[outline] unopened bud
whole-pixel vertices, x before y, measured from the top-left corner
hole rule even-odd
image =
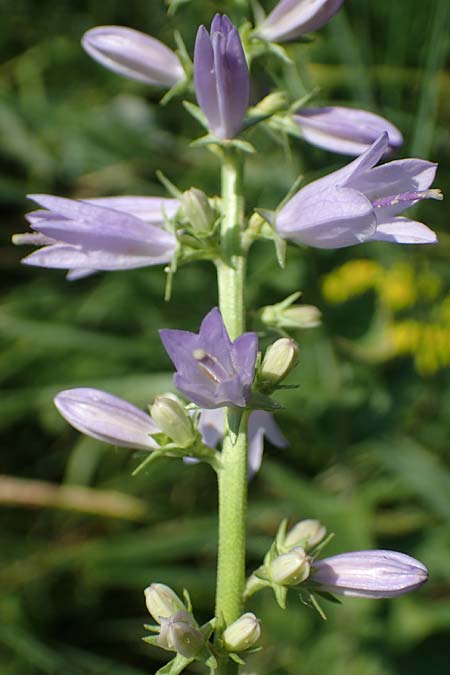
[[[167,618],[181,611],[186,611],[186,606],[170,587],[159,583],[153,583],[144,590],[146,606],[152,617],[159,623],[161,618]]]
[[[268,385],[274,386],[283,380],[295,366],[298,361],[298,347],[295,341],[289,338],[281,338],[269,346],[266,351],[258,374],[261,382]]]
[[[288,551],[295,547],[299,546],[303,547],[306,551],[312,550],[316,545],[322,541],[326,534],[326,528],[317,520],[307,519],[299,522],[290,529],[287,533],[284,540],[281,545],[282,550]]]
[[[261,314],[261,319],[264,324],[278,328],[291,329],[305,329],[319,326],[321,322],[321,312],[317,307],[310,305],[294,305],[286,307],[281,307],[282,303],[278,305],[267,306],[262,309]]]
[[[182,198],[182,204],[186,218],[189,220],[192,230],[199,235],[204,235],[210,233],[213,225],[217,218],[217,214],[211,206],[209,202],[208,198],[204,192],[196,188],[191,188],[184,192]]]
[[[190,418],[184,407],[176,397],[171,395],[157,397],[150,409],[151,416],[159,428],[180,447],[184,448],[190,446],[195,439],[195,432]]]
[[[286,586],[296,585],[304,581],[308,578],[310,571],[310,561],[306,554],[305,550],[301,547],[296,547],[290,551],[275,558],[269,565],[269,572],[271,580],[278,584]]]
[[[161,630],[157,638],[157,643],[161,648],[179,653],[186,658],[192,658],[196,656],[203,646],[205,641],[203,634],[196,626],[195,622],[191,614],[185,610],[180,611],[169,617],[161,619]]]
[[[259,640],[261,633],[260,622],[253,613],[248,612],[244,614],[236,621],[226,628],[222,636],[223,644],[226,650],[233,652],[239,652],[244,651],[250,648]]]

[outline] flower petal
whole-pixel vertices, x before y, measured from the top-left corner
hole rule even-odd
[[[109,271],[131,269],[160,264],[168,262],[172,256],[165,254],[159,256],[122,254],[118,252],[94,250],[83,250],[76,246],[68,244],[56,244],[51,246],[47,246],[36,251],[22,259],[22,263],[33,266],[44,267],[56,269],[87,269]]]
[[[175,215],[180,205],[179,201],[175,199],[156,197],[134,196],[116,196],[112,197],[105,197],[82,200],[86,203],[104,207],[127,213],[149,223],[157,225],[164,223],[164,216],[170,219]]]
[[[308,108],[301,109],[293,115],[293,119],[299,126],[306,141],[316,146],[338,153],[352,155],[361,155],[385,130],[388,134],[389,144],[385,154],[389,154],[393,149],[402,146],[403,138],[400,132],[395,126],[379,115],[363,110],[334,106],[336,107]]]
[[[82,38],[82,46],[91,57],[109,69],[123,76],[155,86],[171,87],[184,78],[184,72],[177,55],[162,43],[154,38],[139,31],[127,27],[117,26],[100,26],[87,31]]]
[[[437,234],[423,223],[402,217],[396,217],[389,221],[378,224],[375,232],[367,238],[367,241],[383,241],[404,244],[432,244],[437,243]]]
[[[387,598],[397,596],[413,590],[422,585],[428,579],[428,572],[425,566],[417,560],[407,555],[395,551],[375,550],[350,552],[315,561],[312,568],[313,572],[312,580],[320,584],[321,588],[337,594],[354,597]]]
[[[76,388],[62,391],[54,399],[55,405],[62,416],[74,427],[80,432],[107,443],[120,446],[148,450],[157,447],[150,435],[159,431],[151,417],[138,408],[124,400],[101,390],[89,388]]]
[[[294,39],[317,30],[327,23],[339,10],[344,0],[281,0],[257,30],[257,36],[269,41],[281,42]]]
[[[362,194],[352,189],[330,186],[316,193],[311,189],[314,184],[310,184],[291,199],[281,210],[276,219],[276,227],[282,236],[299,243],[320,248],[338,248],[357,244],[375,232],[376,221],[371,202]]]

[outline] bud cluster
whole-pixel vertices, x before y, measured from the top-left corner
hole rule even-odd
[[[147,609],[157,625],[145,627],[158,635],[144,638],[145,641],[168,651],[174,652],[186,660],[185,665],[195,660],[204,661],[213,671],[218,667],[209,640],[216,625],[215,618],[200,627],[193,614],[189,597],[186,591],[184,603],[171,588],[163,584],[153,582],[144,592]],[[243,662],[237,654],[247,652],[253,648],[259,639],[261,634],[260,622],[253,613],[247,612],[223,630],[219,643],[222,649],[238,662]]]
[[[326,534],[326,529],[318,520],[302,520],[287,531],[287,520],[281,523],[274,542],[265,557],[264,562],[248,579],[245,595],[249,597],[258,591],[266,587],[271,587],[280,606],[285,607],[287,591],[289,587],[295,587],[301,585],[309,579],[316,549],[324,539]]]

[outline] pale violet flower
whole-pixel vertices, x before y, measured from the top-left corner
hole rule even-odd
[[[421,562],[405,554],[393,551],[381,550],[366,550],[345,553],[315,561],[312,567],[311,580],[319,585],[319,589],[340,595],[355,597],[380,598],[386,598],[398,596],[416,589],[428,580],[428,570]]]
[[[171,260],[176,246],[175,236],[162,228],[165,217],[169,218],[175,214],[179,205],[178,200],[148,197],[117,197],[88,200],[75,200],[48,195],[30,195],[31,199],[44,208],[27,214],[27,219],[33,232],[13,236],[14,244],[32,244],[43,247],[21,260],[24,264],[41,267],[66,269],[70,271],[68,277],[72,280],[100,270],[124,270],[166,263]]]
[[[54,399],[55,405],[61,415],[76,429],[80,432],[103,442],[118,446],[151,451],[158,447],[151,435],[161,431],[148,414],[123,399],[103,391],[92,388],[74,388],[59,392]]]
[[[384,154],[389,154],[400,147],[403,142],[403,137],[400,131],[391,123],[379,115],[367,111],[338,106],[332,107],[310,108],[299,109],[293,116],[293,120],[299,125],[304,140],[313,145],[337,153],[348,155],[359,155],[369,148],[369,146],[377,140],[383,132],[387,132],[389,143]]]
[[[398,215],[420,200],[429,198],[442,199],[441,191],[430,189],[438,165],[419,159],[408,159],[393,161],[375,168],[390,143],[386,131],[359,157],[345,167],[309,184],[294,195],[280,210],[276,216],[275,225],[278,232],[282,237],[298,243],[319,248],[340,248],[370,241],[385,241],[408,244],[436,243],[436,234],[424,224]]]
[[[87,31],[82,38],[82,46],[91,57],[107,68],[123,76],[155,86],[170,88],[184,79],[184,70],[176,54],[166,46],[158,40],[142,32],[126,27],[113,25],[96,27]]]
[[[274,42],[282,42],[292,40],[319,29],[327,23],[338,11],[345,0],[280,0],[274,9],[257,29],[256,35],[264,40]]]
[[[245,407],[248,402],[255,371],[255,365],[258,349],[258,339],[256,333],[246,332],[231,343],[219,310],[214,307],[203,320],[198,334],[182,330],[166,329],[160,331],[161,340],[177,371],[174,377],[175,386],[184,395],[202,408],[218,408],[226,406]]]
[[[247,107],[249,98],[249,74],[244,52],[237,28],[232,24],[226,16],[217,14],[212,21],[210,34],[203,25],[198,30],[196,38],[194,54],[194,83],[198,103],[207,119],[211,132],[219,139],[229,139],[234,137],[240,132]]]
[[[271,413],[264,411],[257,410],[250,413],[248,423],[248,474],[249,480],[260,469],[263,453],[265,436],[275,447],[283,448],[287,446],[287,441],[275,421]],[[218,409],[202,409],[200,414],[199,429],[205,444],[214,449],[223,440],[225,428],[224,409],[216,408]]]

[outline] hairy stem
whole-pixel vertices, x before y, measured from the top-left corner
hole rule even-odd
[[[226,432],[222,449],[222,467],[219,473],[219,541],[216,598],[216,614],[220,624],[223,618],[226,626],[237,619],[243,611],[243,594],[245,582],[245,553],[247,482],[247,413],[230,408],[227,412]],[[241,249],[241,240],[243,213],[243,198],[241,192],[241,174],[240,157],[232,150],[224,153],[222,168],[222,202],[223,216],[221,230],[222,259],[216,263],[218,275],[219,306],[230,337],[233,340],[245,331],[245,303],[244,294],[245,272],[245,259]],[[231,675],[237,672],[237,665],[228,661],[218,665],[220,675]]]

